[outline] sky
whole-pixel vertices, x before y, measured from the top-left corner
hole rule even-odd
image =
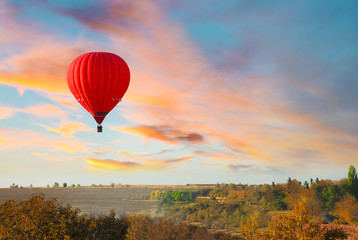
[[[0,187],[8,187],[13,183],[23,186],[43,186],[60,183],[88,185],[95,184],[163,184],[224,183],[261,184],[276,182],[286,182],[289,177],[302,181],[314,178],[339,180],[346,177],[349,165],[358,166],[358,14],[358,2],[354,0],[336,1],[331,0],[271,1],[210,0],[206,1],[152,0],[148,1],[120,0],[91,1],[19,0],[0,0]],[[72,60],[84,52],[113,52],[125,60],[130,68],[131,80],[128,90],[122,100],[107,116],[103,123],[103,133],[96,133],[96,122],[73,97],[67,85],[66,72]]]

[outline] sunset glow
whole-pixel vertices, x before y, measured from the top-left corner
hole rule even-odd
[[[354,1],[299,1],[295,2],[277,1],[210,1],[202,5],[196,1],[134,1],[130,0],[88,1],[20,1],[0,0],[0,187],[9,187],[13,182],[22,186],[34,185],[43,186],[60,181],[82,185],[118,183],[129,184],[173,184],[230,182],[259,183],[284,182],[289,177],[304,181],[312,177],[339,179],[345,177],[347,166],[358,164],[358,81],[357,54],[358,4]],[[74,99],[67,85],[66,72],[71,61],[81,54],[93,51],[113,52],[125,59],[131,71],[131,81],[127,92],[121,102],[107,116],[103,123],[104,133],[96,133],[96,124],[91,115]]]

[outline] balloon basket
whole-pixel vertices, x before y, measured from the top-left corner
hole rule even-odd
[[[102,132],[103,130],[102,126],[100,125],[98,125],[97,128],[97,132]]]

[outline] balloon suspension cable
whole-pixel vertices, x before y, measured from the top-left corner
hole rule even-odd
[[[103,130],[102,126],[99,124],[97,127],[97,132],[102,132]]]

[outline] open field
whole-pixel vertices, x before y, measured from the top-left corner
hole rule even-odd
[[[2,202],[9,199],[20,200],[28,199],[34,194],[45,194],[45,198],[56,198],[60,204],[70,204],[74,208],[79,208],[83,213],[104,214],[108,214],[111,209],[115,210],[116,213],[131,213],[131,212],[144,214],[147,212],[153,211],[157,206],[157,201],[152,201],[132,200],[129,198],[138,198],[141,196],[159,188],[151,187],[109,188],[75,187],[77,188],[64,188],[60,187],[56,188],[37,188],[6,188],[0,189],[0,201]]]

